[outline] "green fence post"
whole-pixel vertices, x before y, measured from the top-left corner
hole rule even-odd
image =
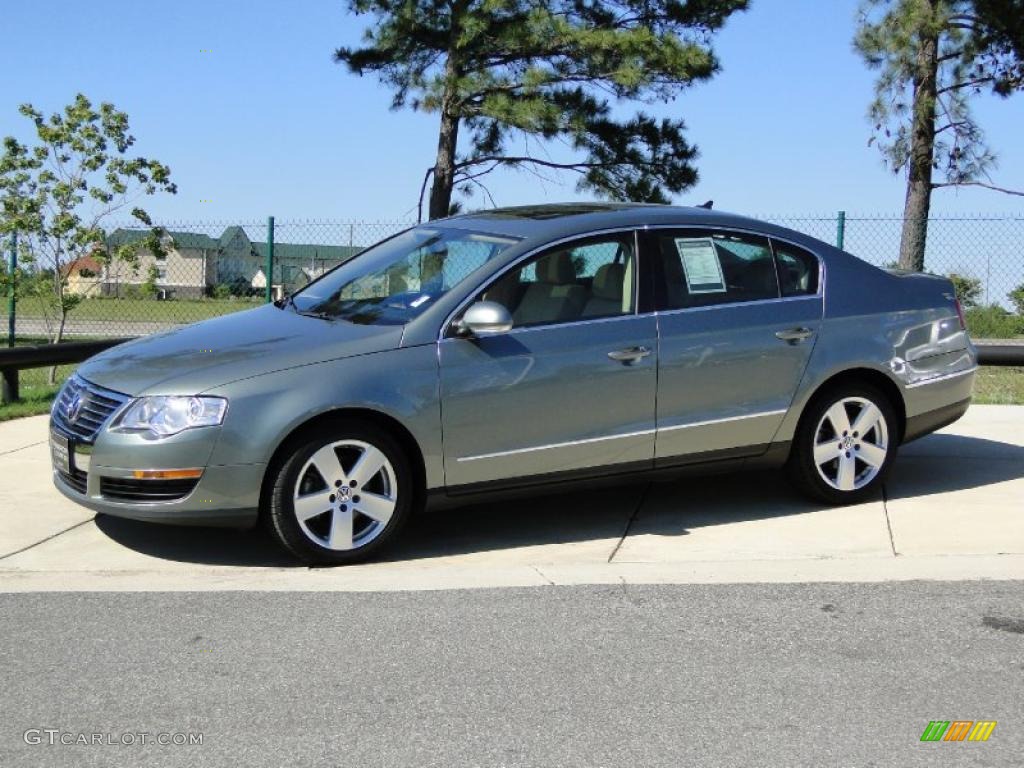
[[[17,234],[12,232],[10,240],[10,249],[8,267],[8,325],[7,344],[9,348],[15,346],[16,318],[16,294],[15,277],[17,266]],[[12,368],[2,370],[2,385],[0,385],[0,402],[5,403],[13,402],[19,398],[19,387],[18,370]]]
[[[267,250],[265,268],[266,284],[265,297],[266,303],[270,303],[273,299],[273,287],[272,282],[274,258],[274,216],[269,216],[267,222]]]
[[[846,212],[841,210],[837,215],[837,224],[836,247],[841,250],[844,248],[845,234]]]

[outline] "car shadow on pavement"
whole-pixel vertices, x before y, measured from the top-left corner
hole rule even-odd
[[[261,527],[243,531],[234,529],[176,526],[156,524],[118,518],[98,513],[94,523],[100,531],[115,542],[144,555],[177,562],[212,565],[282,567],[295,566],[298,562],[278,547]]]
[[[886,486],[887,496],[890,500],[917,497],[968,490],[1024,478],[1024,446],[980,438],[951,434],[934,434],[902,448]]]
[[[626,484],[423,512],[412,517],[399,541],[378,561],[393,562],[495,553],[529,547],[593,543],[593,548],[578,554],[585,559],[599,558],[606,548],[609,552],[625,531],[663,536],[686,536],[692,528],[818,512],[827,508],[804,499],[791,488],[780,470],[688,477],[668,482]],[[886,488],[888,499],[948,493],[1024,478],[1024,447],[980,438],[938,434],[908,446],[896,462]],[[155,525],[98,515],[95,524],[110,540],[147,555],[173,561],[218,565],[285,567],[298,565],[297,561],[282,552],[261,528],[245,531]]]

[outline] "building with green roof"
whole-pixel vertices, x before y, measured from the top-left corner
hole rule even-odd
[[[157,290],[166,298],[197,298],[211,293],[221,284],[235,294],[261,293],[266,287],[265,267],[267,248],[266,242],[253,242],[241,226],[228,226],[218,238],[201,233],[168,229],[165,241],[166,254],[159,257],[147,250],[140,251],[136,263],[132,264],[114,258],[103,270],[101,285],[103,295],[118,296],[137,291],[155,269]],[[353,257],[362,247],[293,243],[274,244],[274,272],[272,281],[275,293],[294,290],[331,268]],[[113,254],[119,246],[144,239],[148,231],[121,228],[110,233],[106,239],[108,251]]]

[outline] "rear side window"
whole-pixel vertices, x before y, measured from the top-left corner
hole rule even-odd
[[[819,278],[819,263],[817,258],[808,252],[789,244],[773,240],[779,275],[781,292],[782,296],[789,296],[812,295],[818,292]]]
[[[657,254],[661,262],[663,278],[659,290],[659,308],[676,309],[779,298],[779,286],[771,246],[767,237],[710,230],[680,230],[656,234]]]

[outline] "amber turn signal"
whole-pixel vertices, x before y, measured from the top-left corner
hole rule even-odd
[[[203,473],[203,469],[177,469],[173,470],[133,470],[133,477],[136,479],[193,479],[200,478]]]

